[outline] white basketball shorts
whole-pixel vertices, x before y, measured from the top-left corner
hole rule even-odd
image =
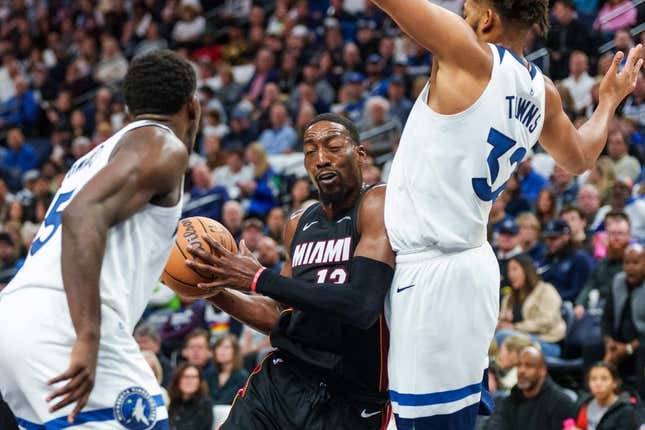
[[[483,381],[488,364],[487,352],[494,334],[499,312],[499,266],[490,245],[486,243],[480,247],[453,253],[430,250],[418,253],[397,255],[395,276],[384,306],[390,332],[390,346],[388,364],[390,397],[398,429],[468,429],[474,427],[481,401],[486,403],[481,412],[489,408],[487,392],[482,398],[482,393],[487,386]]]
[[[130,430],[169,429],[168,414],[163,402],[160,388],[150,368],[139,351],[138,345],[118,315],[109,306],[101,306],[101,334],[94,388],[86,405],[71,427],[67,422],[67,415],[73,410],[75,403],[51,414],[47,410],[62,398],[54,399],[49,405],[44,398],[67,381],[48,387],[47,381],[65,371],[70,363],[70,354],[76,335],[71,321],[65,292],[44,288],[28,287],[0,296],[0,392],[16,416],[19,426],[27,430],[51,430],[69,427],[75,429],[126,429]]]

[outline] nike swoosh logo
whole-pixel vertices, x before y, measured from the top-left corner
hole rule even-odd
[[[407,289],[411,288],[415,286],[415,284],[411,284],[411,285],[405,287],[401,287],[397,288],[397,293],[398,293]]]
[[[381,413],[380,409],[379,411],[369,413],[366,409],[363,409],[361,413],[361,417],[364,418],[369,418],[376,415],[380,414]]]
[[[309,223],[308,223],[304,225],[302,231],[305,231],[313,225],[317,223],[318,223],[318,221],[314,221]]]
[[[341,223],[339,222],[346,220],[350,220],[351,222],[351,218],[350,216],[346,216],[342,218],[337,221],[337,223]]]

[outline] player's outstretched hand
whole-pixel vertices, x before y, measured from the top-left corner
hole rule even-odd
[[[198,287],[204,289],[215,289],[226,287],[242,291],[250,291],[253,280],[255,275],[262,266],[248,249],[243,241],[240,244],[241,255],[234,254],[219,243],[208,236],[204,234],[203,238],[210,246],[214,254],[210,254],[202,250],[190,246],[187,248],[189,252],[200,260],[186,260],[186,265],[203,273],[207,273],[213,277],[213,281],[208,283],[199,283]]]
[[[640,44],[630,50],[623,68],[619,73],[618,69],[625,55],[621,52],[616,53],[609,69],[601,81],[599,89],[599,96],[600,100],[606,100],[611,102],[615,107],[628,95],[635,89],[637,79],[640,70],[643,64],[643,46]]]
[[[77,339],[74,344],[71,353],[71,358],[69,368],[62,374],[48,381],[48,385],[52,385],[59,382],[68,381],[65,385],[54,391],[47,396],[46,401],[49,402],[62,396],[64,397],[48,410],[52,413],[76,401],[76,405],[73,410],[68,416],[68,423],[73,423],[76,417],[87,403],[89,397],[94,385],[97,362],[98,346],[98,342]]]

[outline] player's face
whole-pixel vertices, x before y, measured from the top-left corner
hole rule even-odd
[[[340,202],[355,189],[360,188],[362,184],[361,167],[366,155],[363,147],[353,143],[345,127],[337,123],[326,121],[321,121],[309,127],[305,132],[304,141],[305,167],[311,179],[318,189],[323,203]]]

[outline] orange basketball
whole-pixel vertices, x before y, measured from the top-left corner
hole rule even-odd
[[[180,220],[175,241],[161,278],[162,282],[171,288],[178,294],[184,297],[198,299],[209,295],[198,288],[197,284],[201,282],[211,282],[211,277],[207,274],[201,273],[186,265],[186,259],[194,259],[193,255],[186,250],[189,245],[212,252],[211,246],[201,237],[206,234],[232,252],[237,254],[238,250],[234,239],[230,232],[221,223],[205,217],[191,217]]]

